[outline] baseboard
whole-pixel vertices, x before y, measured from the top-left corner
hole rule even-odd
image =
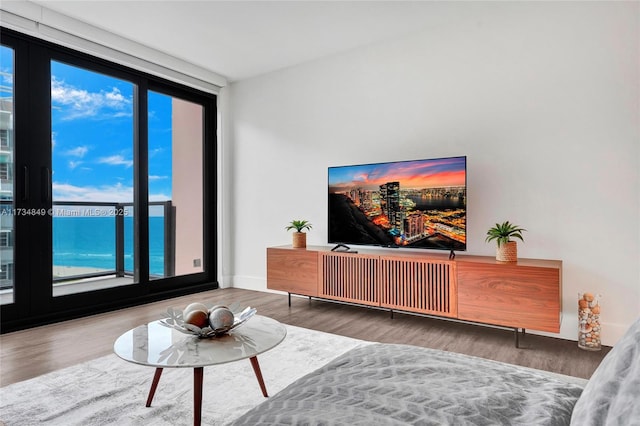
[[[267,291],[266,284],[266,279],[262,277],[242,276],[235,275],[232,280],[232,287],[235,288],[258,291]]]
[[[220,278],[219,283],[219,287],[222,288],[229,288],[233,287],[234,276],[230,275],[222,275]]]

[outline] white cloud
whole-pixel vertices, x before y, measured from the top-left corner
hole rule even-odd
[[[133,187],[119,183],[112,185],[90,186],[79,186],[54,182],[52,183],[54,200],[63,202],[68,201],[99,202],[133,202]],[[165,201],[171,199],[170,195],[159,193],[149,195],[149,201]]]
[[[109,106],[114,107],[118,107],[121,105],[126,104],[128,100],[124,97],[118,89],[114,87],[111,92],[104,93],[104,98]]]
[[[112,185],[103,185],[98,187],[92,186],[86,186],[82,187],[69,184],[64,184],[53,182],[52,188],[53,190],[53,196],[56,201],[66,201],[123,202],[133,202],[133,187],[124,185],[119,183]]]
[[[148,181],[154,181],[168,179],[168,176],[161,176],[153,175],[149,175],[148,179],[150,180]]]
[[[157,193],[159,194],[149,194],[149,201],[164,201],[171,200],[171,197],[172,196],[161,193]]]
[[[112,87],[110,91],[90,92],[86,90],[77,88],[67,83],[52,76],[51,84],[52,106],[55,109],[61,111],[63,120],[70,120],[91,117],[100,119],[127,116],[132,116],[132,100],[124,96],[117,87]]]
[[[69,161],[68,165],[70,169],[74,169],[84,163],[81,161]]]
[[[5,85],[11,86],[11,90],[13,87],[13,74],[9,68],[3,68],[1,71],[0,75],[2,79],[2,83],[7,84]]]
[[[98,163],[104,164],[115,165],[123,165],[127,167],[131,167],[133,165],[133,161],[125,159],[122,155],[111,155],[113,156],[103,157],[98,159]]]
[[[154,157],[159,154],[163,152],[164,152],[165,149],[163,148],[154,148],[156,149],[151,149],[149,152],[149,156],[150,158]]]
[[[65,152],[65,155],[83,158],[89,150],[87,146],[80,146],[75,148],[74,148]]]

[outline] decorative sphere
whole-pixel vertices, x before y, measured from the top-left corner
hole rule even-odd
[[[188,305],[183,311],[183,318],[185,318],[185,322],[187,316],[189,312],[194,311],[201,311],[206,313],[209,311],[208,310],[207,306],[202,303],[195,302]]]
[[[234,315],[228,308],[222,307],[218,307],[210,311],[209,317],[209,321],[211,328],[215,330],[220,329],[227,328],[232,326],[234,322]]]
[[[208,312],[210,313],[219,308],[229,309],[227,308],[229,307],[222,305],[215,305],[209,309]]]
[[[185,323],[191,324],[196,326],[200,328],[205,328],[208,324],[208,314],[206,311],[196,310],[191,310],[184,315],[184,319]]]

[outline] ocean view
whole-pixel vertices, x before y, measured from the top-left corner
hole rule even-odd
[[[53,262],[54,266],[90,268],[114,270],[116,265],[116,250],[115,217],[53,217]],[[149,217],[149,254],[150,274],[157,275],[164,275],[164,217]],[[124,217],[124,257],[125,271],[133,272],[133,217]]]

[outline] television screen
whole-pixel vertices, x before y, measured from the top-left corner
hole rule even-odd
[[[328,168],[329,193],[328,197],[329,243],[347,245],[352,244],[464,251],[466,247],[466,156],[333,167]]]

